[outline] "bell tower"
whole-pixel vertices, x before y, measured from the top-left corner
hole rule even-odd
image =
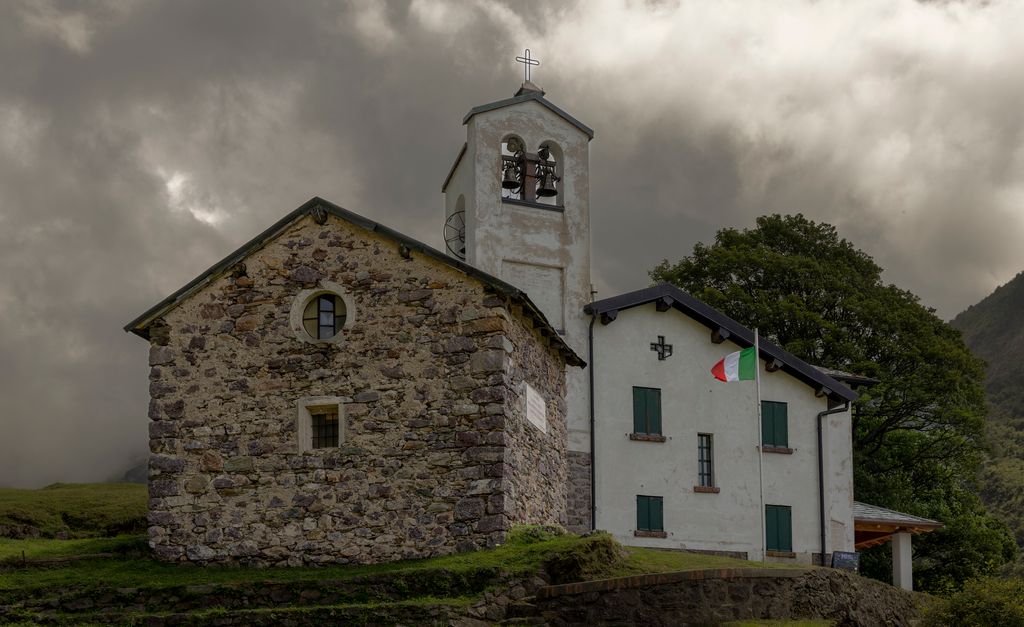
[[[587,126],[545,98],[545,92],[528,79],[530,67],[539,63],[527,55],[518,59],[526,65],[526,79],[513,97],[472,108],[462,120],[467,130],[466,140],[441,189],[445,196],[445,239],[448,253],[523,290],[579,355],[587,355],[587,332],[590,319],[582,310],[591,300],[589,209],[589,143],[595,133]],[[589,452],[589,392],[585,369],[573,369],[568,374],[569,450]]]

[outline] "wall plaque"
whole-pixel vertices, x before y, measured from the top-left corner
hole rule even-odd
[[[547,424],[546,403],[543,397],[534,388],[525,382],[523,384],[525,392],[525,403],[526,417],[531,423],[543,432],[547,434]]]

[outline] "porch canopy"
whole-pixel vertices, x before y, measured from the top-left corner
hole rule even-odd
[[[853,510],[855,537],[855,549],[861,550],[891,541],[893,557],[893,585],[909,590],[912,589],[912,564],[911,535],[932,532],[944,526],[940,522],[860,502],[853,502]]]

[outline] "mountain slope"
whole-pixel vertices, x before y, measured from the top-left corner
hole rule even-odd
[[[992,448],[992,457],[985,465],[982,475],[982,497],[987,506],[1010,525],[1020,547],[1024,548],[1024,271],[981,301],[958,315],[950,324],[962,332],[965,342],[972,352],[987,362],[986,390],[991,408],[988,435]],[[1024,573],[1024,556],[1017,561],[1017,570]]]

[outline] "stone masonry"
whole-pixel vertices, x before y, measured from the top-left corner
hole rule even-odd
[[[179,561],[269,564],[364,563],[430,556],[496,545],[513,523],[567,523],[566,495],[565,357],[549,348],[541,329],[507,296],[493,291],[485,282],[424,254],[411,253],[395,240],[332,215],[322,225],[307,214],[148,325],[150,344],[150,544],[160,558]],[[340,343],[302,342],[288,323],[298,293],[327,284],[341,285],[352,308]],[[297,404],[305,397],[341,398],[342,440],[337,448],[305,450],[300,447]],[[523,382],[540,392],[547,405],[547,433],[525,420]]]
[[[580,534],[592,531],[591,473],[592,469],[590,452],[568,451],[568,493],[567,530]]]

